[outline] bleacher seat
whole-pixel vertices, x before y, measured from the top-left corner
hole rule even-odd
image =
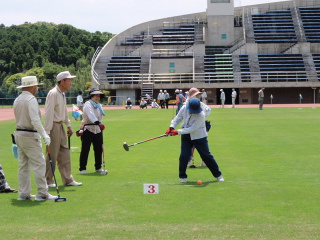
[[[232,55],[230,54],[216,54],[212,55],[205,55],[204,58],[204,72],[208,74],[206,74],[206,79],[209,79],[205,82],[226,82],[233,81],[233,72]]]
[[[107,80],[108,80],[110,84],[129,84],[133,83],[137,84],[139,79],[140,68],[141,62],[141,57],[139,56],[113,56],[109,63],[108,63],[106,71]]]
[[[290,10],[273,10],[268,12],[264,14],[253,14],[252,19],[254,34],[255,41],[258,43],[278,43],[297,42],[292,16]]]
[[[320,7],[299,7],[299,10],[306,38],[308,42],[316,42],[314,43],[320,42]]]
[[[261,78],[263,82],[277,82],[298,81],[307,81],[306,71],[303,59],[302,54],[261,54],[257,56],[259,60],[260,72]]]
[[[192,45],[194,44],[195,26],[194,24],[182,24],[178,27],[168,27],[164,28],[161,30],[162,34],[160,35],[153,35],[152,37],[153,45]]]

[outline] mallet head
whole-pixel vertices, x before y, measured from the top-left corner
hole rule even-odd
[[[55,202],[63,202],[68,200],[64,197],[59,197],[55,199]]]
[[[127,143],[125,142],[124,141],[123,146],[126,151],[129,151],[129,147]]]

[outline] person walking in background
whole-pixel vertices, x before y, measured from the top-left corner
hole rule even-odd
[[[35,96],[39,85],[36,76],[26,76],[21,79],[21,85],[16,88],[22,88],[22,92],[15,100],[13,106],[16,123],[16,130],[14,134],[14,138],[18,148],[19,172],[18,176],[19,184],[19,196],[18,200],[26,200],[34,197],[36,201],[52,200],[57,198],[57,196],[53,196],[49,194],[45,176],[46,170],[46,164],[42,149],[41,136],[42,136],[46,145],[50,146],[51,139],[45,131],[41,122],[41,115],[38,103]],[[33,170],[36,183],[38,188],[36,196],[31,194],[31,183],[30,170]]]
[[[83,109],[84,103],[82,95],[84,93],[81,91],[78,92],[77,101],[77,106],[83,113]],[[82,114],[80,117],[80,120],[82,120]]]
[[[164,100],[165,98],[164,102],[165,100],[165,106],[167,110],[169,108],[169,104],[170,96],[168,92],[166,91],[168,90],[164,90]]]
[[[149,105],[150,107],[151,103],[151,96],[148,94],[146,94],[146,100],[147,98],[146,102],[147,100],[147,105]]]
[[[224,108],[225,100],[225,94],[223,90],[224,89],[220,89],[220,96],[221,104],[221,108]]]
[[[67,144],[67,137],[71,137],[73,133],[70,120],[68,114],[67,110],[65,92],[68,91],[72,84],[72,79],[76,77],[71,75],[69,71],[65,71],[59,73],[56,78],[58,84],[52,89],[49,92],[46,99],[45,110],[45,131],[49,134],[51,138],[51,142],[50,146],[52,162],[54,167],[56,166],[56,161],[60,172],[62,180],[63,185],[70,186],[79,186],[83,184],[75,181],[71,173],[71,163],[70,150]],[[53,175],[48,157],[47,156],[46,176],[47,182],[49,187],[56,187],[53,180]],[[66,135],[63,125],[63,123],[66,125],[68,130]]]
[[[176,112],[176,116],[183,105],[183,103],[186,99],[185,98],[181,93],[180,95],[180,90],[178,89],[175,90],[176,98],[176,102],[175,102],[177,106]]]
[[[259,110],[263,110],[264,95],[264,88],[261,88],[258,92],[258,98],[259,106]]]
[[[88,97],[89,101],[86,102],[84,106],[83,118],[82,122],[83,124],[83,134],[81,137],[82,142],[82,146],[80,156],[80,169],[79,167],[80,174],[87,174],[86,168],[91,145],[92,143],[93,145],[95,160],[95,171],[100,173],[104,171],[107,173],[107,170],[102,169],[102,163],[103,141],[103,131],[105,127],[101,124],[102,118],[105,114],[100,103],[99,102],[106,96],[102,92],[95,88],[92,88],[90,92]]]
[[[160,107],[163,109],[165,108],[165,95],[161,89],[158,95],[157,99],[159,102]]]
[[[188,163],[191,157],[191,153],[193,145],[198,151],[202,159],[205,163],[215,178],[217,178],[217,181],[224,181],[224,179],[217,163],[213,156],[210,152],[207,138],[207,134],[205,126],[205,115],[201,106],[201,101],[197,98],[191,98],[181,109],[176,117],[171,121],[170,128],[164,133],[170,136],[181,135],[181,150],[179,160],[179,173],[180,183],[187,183],[187,177],[186,171]],[[175,129],[182,120],[183,124],[181,125],[181,129],[175,130]]]
[[[232,108],[235,108],[235,103],[237,95],[237,93],[233,87],[231,95],[232,101]]]
[[[0,166],[0,193],[16,193],[19,191],[15,189],[13,189],[11,188],[7,182],[5,176],[1,163]]]
[[[125,109],[126,108],[127,109],[131,109],[132,107],[132,103],[130,98],[129,97],[126,101]]]
[[[205,90],[206,89],[202,89],[201,93],[202,91],[201,97],[201,101],[205,104],[207,104],[207,94]]]

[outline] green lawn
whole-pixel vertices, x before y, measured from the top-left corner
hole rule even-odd
[[[172,116],[172,110],[153,109],[141,110],[106,110],[107,115],[103,121],[106,126],[104,134],[108,175],[104,176],[94,173],[94,159],[91,151],[86,175],[80,175],[78,170],[80,149],[72,153],[73,174],[76,181],[81,181],[84,185],[80,187],[63,187],[57,171],[60,195],[67,198],[66,202],[56,202],[17,201],[18,194],[0,194],[1,221],[0,228],[0,239],[247,239],[320,239],[320,184],[319,137],[320,109],[304,108],[267,108],[262,111],[255,109],[213,109],[209,119],[213,126],[209,133],[209,141],[210,147],[224,175],[225,182],[216,182],[206,167],[188,169],[188,183],[184,184],[179,183],[178,172],[178,161],[180,145],[180,136],[166,137],[131,147],[129,152],[125,151],[121,145],[125,141],[130,144],[163,134],[169,126]],[[10,186],[17,189],[17,174],[18,164],[11,152],[10,134],[15,127],[14,121],[2,121],[0,125],[2,140],[0,147],[0,159]],[[159,183],[160,194],[152,195],[143,194],[143,183]],[[71,143],[71,147],[80,147],[80,139],[74,136]],[[199,155],[195,154],[195,164],[200,165]],[[74,131],[81,124],[73,120]],[[32,180],[33,194],[37,188]],[[203,181],[203,185],[196,185],[199,179]],[[56,194],[55,189],[50,189],[50,194]]]

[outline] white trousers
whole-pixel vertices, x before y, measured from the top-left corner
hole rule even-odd
[[[46,181],[45,175],[46,169],[46,164],[44,156],[42,150],[42,146],[40,134],[31,132],[17,131],[15,133],[15,140],[17,144],[18,148],[19,171],[18,175],[19,187],[19,196],[29,196],[31,192],[31,186],[30,169],[34,172],[35,181],[38,188],[37,193],[38,196],[46,196],[48,193],[48,187]]]

